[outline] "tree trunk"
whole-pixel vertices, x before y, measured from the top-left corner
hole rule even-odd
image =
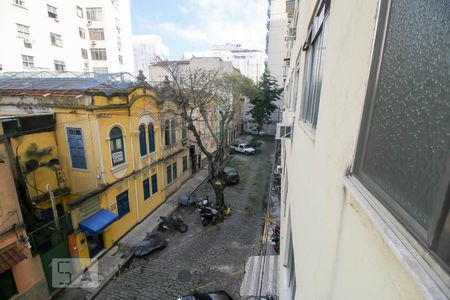
[[[221,207],[225,206],[224,195],[225,183],[221,177],[221,163],[216,161],[215,159],[208,159],[209,176],[209,180],[208,180],[212,187],[214,191],[216,200],[216,205],[220,207]]]

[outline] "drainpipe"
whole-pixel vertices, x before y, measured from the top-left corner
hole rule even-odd
[[[131,116],[129,119],[130,135],[131,147],[132,159],[133,167],[133,171],[136,171],[136,167],[134,151],[134,144],[133,142],[134,138]],[[139,213],[139,202],[138,195],[137,178],[135,174],[134,179],[135,191],[136,209],[136,213],[138,222],[142,221],[141,220]]]
[[[100,171],[102,179],[103,184],[107,185],[106,184],[105,172],[104,165],[102,151],[101,146],[101,142],[99,128],[99,122],[98,117],[97,115],[96,124],[96,128],[97,142],[99,155],[100,165]]]
[[[52,207],[53,215],[55,223],[55,225],[58,231],[60,231],[60,228],[58,214],[56,208],[56,206],[53,192],[51,191],[50,184],[47,184],[46,187],[47,192],[49,193]]]

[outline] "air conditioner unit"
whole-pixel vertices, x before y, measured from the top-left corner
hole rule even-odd
[[[91,47],[95,47],[96,46],[96,42],[94,41],[91,42]]]
[[[24,46],[27,48],[32,48],[32,46],[33,40],[28,38],[24,38],[26,39],[23,39],[24,43]]]
[[[291,139],[293,134],[293,124],[277,123],[275,139]]]
[[[90,27],[92,25],[92,21],[88,21],[87,23],[87,27]]]
[[[296,27],[289,27],[288,30],[288,35],[291,36],[295,36],[296,34]]]

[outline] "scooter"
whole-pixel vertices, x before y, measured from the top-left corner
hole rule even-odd
[[[188,230],[188,226],[184,222],[181,217],[175,217],[169,216],[171,217],[165,217],[161,216],[159,220],[158,226],[158,230],[162,231],[166,231],[168,229],[178,230],[179,232],[184,233]]]
[[[277,224],[276,226],[272,228],[272,232],[271,239],[273,247],[276,253],[279,253],[280,247],[280,228]]]
[[[219,211],[216,207],[209,203],[200,206],[199,211],[202,222],[202,225],[205,226],[209,225],[210,223],[214,224],[214,225],[218,223],[219,219]]]

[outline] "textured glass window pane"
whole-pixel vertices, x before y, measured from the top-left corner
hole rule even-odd
[[[372,119],[362,167],[362,171],[368,176],[423,227],[428,228],[432,212],[437,202],[439,185],[444,184],[441,179],[445,171],[446,162],[450,154],[450,98],[449,63],[450,43],[448,43],[450,23],[450,1],[394,0],[391,7],[384,50]]]

